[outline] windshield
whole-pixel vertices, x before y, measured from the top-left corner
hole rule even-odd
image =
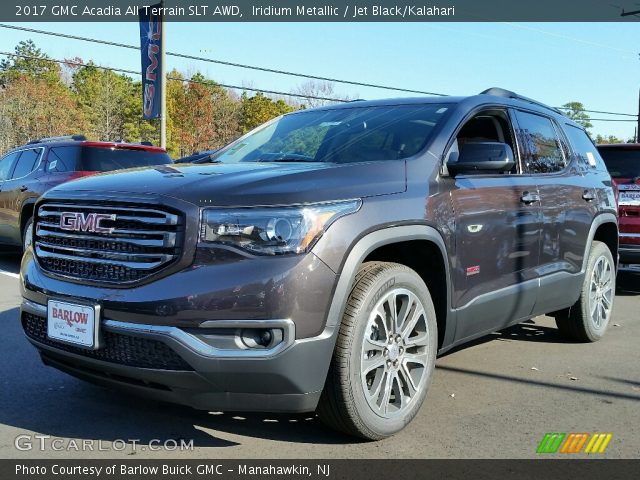
[[[626,149],[600,148],[599,152],[604,160],[611,177],[616,178],[635,178],[640,176],[640,150]]]
[[[230,145],[213,158],[217,161],[226,163],[247,162],[321,162],[344,163],[402,159],[416,154],[426,146],[436,125],[444,119],[449,110],[448,106],[443,104],[418,104],[411,105],[342,108],[330,110],[302,112],[281,117],[256,129]]]

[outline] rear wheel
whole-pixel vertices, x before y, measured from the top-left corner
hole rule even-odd
[[[23,228],[22,237],[22,241],[23,253],[28,249],[32,242],[33,232],[33,218],[29,218],[25,224]]]
[[[428,289],[419,275],[408,267],[393,263],[373,262],[364,264],[360,269],[343,318],[326,384],[318,409],[319,417],[331,427],[349,434],[372,440],[384,438],[401,430],[414,418],[424,400],[434,366],[437,347],[437,327],[434,306]]]
[[[577,302],[571,308],[556,313],[556,323],[562,335],[577,342],[594,342],[603,337],[608,325],[611,315],[615,293],[615,283],[616,279],[615,264],[611,253],[607,245],[601,242],[594,241],[591,247],[581,293]]]

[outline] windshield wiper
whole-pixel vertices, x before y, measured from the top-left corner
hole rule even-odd
[[[265,156],[261,157],[256,160],[258,162],[316,162],[315,158],[303,155],[293,154],[283,154],[282,156],[272,155]]]

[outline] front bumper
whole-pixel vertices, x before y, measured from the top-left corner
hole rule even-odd
[[[139,354],[141,342],[159,342],[180,360],[173,359],[164,353],[162,365],[145,365],[142,361],[151,362],[148,356],[144,359],[136,358],[135,352],[109,352],[107,361],[102,353],[97,357],[93,351],[63,345],[34,334],[33,328],[26,328],[27,317],[31,321],[35,317],[46,321],[46,306],[24,301],[21,307],[21,317],[27,338],[38,349],[45,364],[91,382],[140,394],[159,400],[187,405],[197,409],[237,411],[304,412],[315,410],[324,383],[335,340],[331,331],[311,339],[292,340],[282,351],[266,357],[252,357],[217,356],[210,351],[208,355],[184,334],[178,334],[170,329],[158,329],[103,319],[101,326],[103,333],[139,339],[127,341],[136,345]],[[157,345],[151,350],[160,355]]]
[[[631,245],[619,244],[619,260],[620,264],[640,264],[640,245]]]
[[[295,305],[288,308],[289,315],[275,318],[262,318],[273,312],[268,293],[261,304],[232,302],[235,306],[217,303],[213,297],[220,291],[219,298],[232,291],[228,285],[244,275],[249,262],[242,262],[235,279],[219,274],[214,286],[202,284],[207,268],[192,268],[138,288],[114,290],[70,283],[44,274],[28,251],[23,260],[21,275],[22,294],[21,319],[27,338],[39,351],[44,363],[86,380],[154,398],[207,410],[288,412],[307,412],[315,409],[324,385],[335,342],[336,329],[308,322],[321,316],[324,322],[335,274],[314,257],[305,258],[291,268],[287,263],[269,271],[252,268],[254,293],[264,283],[260,276],[278,276],[280,285],[269,284],[270,291],[286,292],[291,282],[297,282],[298,292]],[[92,351],[57,343],[46,337],[47,303],[48,299],[100,303],[103,315],[98,324],[107,340],[103,349]],[[282,342],[266,350],[226,350],[213,347],[206,340],[209,331],[237,330],[243,328],[276,328],[283,332]],[[321,298],[301,286],[325,284]],[[201,292],[205,286],[210,294],[193,295],[194,291]],[[250,314],[248,318],[238,318],[241,311]],[[165,309],[166,305],[190,307]],[[319,334],[307,336],[319,328]],[[220,316],[231,313],[232,319]],[[300,269],[308,273],[301,277]]]
[[[640,208],[636,206],[623,205],[619,207],[619,260],[621,265],[632,264],[640,264]]]

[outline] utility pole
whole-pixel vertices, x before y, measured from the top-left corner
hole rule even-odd
[[[167,117],[166,106],[166,49],[165,47],[166,43],[166,33],[165,28],[166,24],[164,20],[164,15],[163,13],[161,24],[161,56],[160,69],[161,101],[160,130],[160,139],[161,147],[166,149],[167,145],[166,124]],[[159,5],[164,8],[164,0],[162,0]]]
[[[637,127],[636,128],[635,141],[636,143],[640,143],[640,90],[639,92],[638,117]],[[621,15],[622,17],[631,16],[639,16],[640,14],[640,10],[628,11],[626,13],[624,9],[622,9]]]

